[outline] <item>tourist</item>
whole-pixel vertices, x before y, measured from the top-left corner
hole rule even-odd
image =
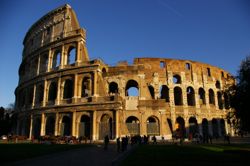
[[[104,139],[104,150],[107,150],[108,148],[109,140],[109,136],[107,134]]]

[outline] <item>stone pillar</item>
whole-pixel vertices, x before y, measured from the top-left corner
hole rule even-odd
[[[75,65],[78,66],[79,66],[79,65],[81,61],[81,59],[80,54],[81,56],[80,47],[80,41],[77,42],[76,55],[76,60]]]
[[[43,112],[41,115],[41,128],[40,135],[43,136],[45,135],[45,115]]]
[[[32,108],[33,108],[35,104],[36,94],[36,85],[34,85],[33,92],[32,106]]]
[[[96,141],[98,137],[97,126],[96,113],[96,112],[97,111],[93,111],[93,122],[92,126],[93,124],[92,131],[92,138],[93,142],[95,139]]]
[[[38,61],[37,64],[38,62],[37,67],[36,75],[39,75],[40,69],[40,60],[41,62],[40,58],[40,54],[38,57]]]
[[[116,122],[115,120],[116,124],[115,122],[116,126],[116,138],[120,137],[120,125],[119,112],[121,110],[117,110],[115,116],[116,114]]]
[[[72,134],[71,132],[72,136],[76,136],[76,131],[75,133],[76,129],[76,111],[74,111],[72,115]]]
[[[78,77],[76,73],[74,76],[74,88],[73,99],[73,103],[76,103],[77,102],[78,94]]]
[[[45,80],[44,83],[44,87],[43,98],[42,105],[43,107],[46,106],[47,96],[48,89],[47,91],[48,87],[47,89],[47,80]]]
[[[33,114],[31,114],[30,123],[30,127],[29,138],[31,141],[33,134]]]
[[[51,69],[53,58],[51,53],[51,49],[49,49],[48,58],[47,64],[47,68],[46,70],[48,73]]]
[[[213,88],[214,94],[214,98],[216,110],[220,109],[219,108],[218,103],[218,99],[217,90],[214,90]]]
[[[59,105],[60,104],[61,98],[61,77],[58,78],[57,90],[57,94],[56,103],[54,104]]]
[[[97,96],[97,71],[94,71],[94,76],[93,80],[94,78],[93,83],[93,96]]]
[[[62,69],[64,67],[65,61],[65,57],[64,44],[61,49],[61,55],[60,59],[61,61],[59,67],[59,69]]]
[[[55,119],[55,134],[54,132],[55,136],[57,136],[59,135],[59,114],[57,111]]]

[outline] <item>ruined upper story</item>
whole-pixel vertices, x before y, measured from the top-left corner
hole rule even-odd
[[[135,75],[143,75],[143,79],[147,82],[152,82],[153,78],[157,77],[159,81],[164,82],[172,82],[176,81],[179,82],[183,82],[186,84],[205,84],[214,83],[219,80],[223,85],[228,84],[235,84],[235,80],[232,75],[228,72],[218,67],[203,63],[189,60],[183,60],[163,58],[135,58],[134,62],[131,66],[125,61],[119,63],[115,66],[109,67],[108,74],[109,77],[121,76],[122,75],[128,76]]]
[[[35,23],[33,24],[26,34],[26,35],[23,41],[24,48],[23,51],[23,58],[24,58],[32,53],[38,49],[40,49],[53,42],[57,42],[62,39],[68,37],[76,35],[81,35],[85,42],[86,36],[86,31],[80,27],[80,26],[75,13],[71,7],[67,4],[65,5],[60,7],[53,10],[45,15]]]

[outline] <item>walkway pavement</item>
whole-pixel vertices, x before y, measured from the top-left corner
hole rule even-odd
[[[106,166],[117,165],[117,160],[121,159],[125,155],[131,150],[131,149],[130,145],[126,152],[117,152],[115,144],[110,144],[108,148],[108,150],[104,150],[103,146],[101,145],[96,145],[92,147],[70,150],[71,151],[61,152],[31,159],[10,163],[4,164],[7,166],[69,166],[73,165],[92,166]]]

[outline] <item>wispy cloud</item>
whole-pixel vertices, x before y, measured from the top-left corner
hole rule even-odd
[[[173,7],[166,1],[168,0],[158,0],[159,4],[165,7],[170,11],[176,15],[180,17],[183,17],[183,14],[181,13]]]

